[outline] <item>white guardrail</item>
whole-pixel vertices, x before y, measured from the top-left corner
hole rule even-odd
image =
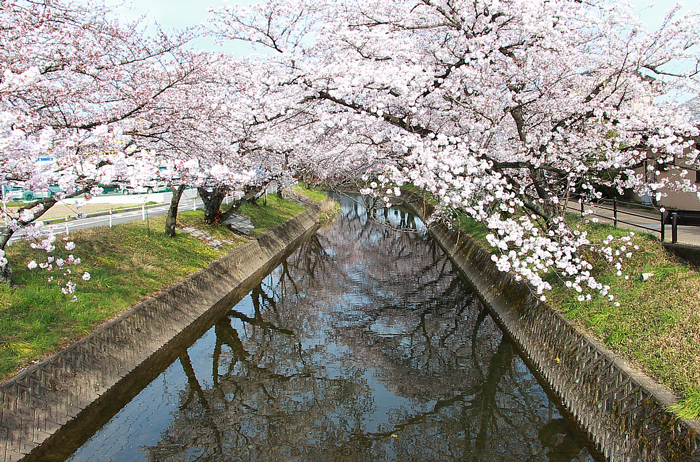
[[[76,220],[107,216],[110,216],[109,225],[111,228],[113,224],[111,218],[115,215],[132,212],[136,212],[140,211],[142,215],[142,220],[146,220],[146,210],[168,206],[169,208],[169,203],[157,203],[148,205],[144,204],[138,207],[132,207],[112,209],[84,214],[78,214],[73,216],[69,215],[68,216],[42,220],[43,224],[49,226],[53,225],[54,226],[59,223],[68,223]],[[194,210],[196,210],[196,199],[193,200],[194,206]],[[68,227],[66,224],[66,234],[69,234]]]
[[[101,226],[108,226],[111,228],[114,224],[141,219],[145,220],[149,217],[148,211],[157,211],[159,216],[166,213],[170,205],[169,201],[152,204],[145,204],[135,207],[129,207],[113,209],[112,208],[101,211],[83,214],[79,214],[37,221],[50,228],[51,232],[55,234],[64,234],[69,235],[72,227],[76,229]],[[183,197],[180,202],[179,206],[179,210],[196,210],[203,207],[203,203],[199,197],[187,198]],[[11,242],[21,239],[24,234],[21,229],[13,235]],[[229,195],[223,201],[224,204],[229,204],[234,201],[234,197]],[[5,230],[6,224],[0,227],[0,231]]]
[[[126,208],[112,209],[90,213],[73,215],[43,220],[38,220],[34,223],[40,223],[49,228],[43,234],[49,235],[49,230],[54,234],[64,234],[69,235],[72,227],[73,229],[101,226],[107,226],[112,227],[115,221],[123,222],[136,220],[140,214],[142,220],[146,220],[148,211],[154,209],[166,209],[170,205],[166,203],[159,203]],[[25,232],[21,229],[14,233],[10,241],[13,242],[23,238]],[[2,226],[0,229],[4,231],[6,226]]]

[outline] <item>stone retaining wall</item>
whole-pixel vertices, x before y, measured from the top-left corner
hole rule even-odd
[[[77,343],[19,374],[0,386],[0,461],[7,462],[19,460],[31,453],[25,460],[63,460],[60,450],[47,451],[38,446],[67,428],[85,426],[82,417],[88,414],[97,419],[105,415],[105,408],[111,406],[108,397],[136,394],[140,389],[133,380],[135,376],[148,376],[154,363],[169,360],[166,346],[184,342],[208,327],[232,306],[233,300],[244,296],[252,287],[253,282],[274,268],[286,251],[315,231],[320,214],[332,207],[332,202],[328,200],[312,206],[291,220],[242,245],[201,271],[141,304],[101,327]],[[89,426],[99,425],[88,418]],[[80,414],[82,419],[73,419]]]
[[[431,233],[449,255],[504,331],[508,334],[586,432],[602,454],[610,461],[671,461],[700,462],[700,441],[697,423],[679,420],[665,409],[675,401],[674,395],[666,388],[656,383],[645,375],[631,368],[620,358],[595,340],[579,332],[562,316],[539,301],[524,283],[516,282],[510,274],[499,271],[490,259],[491,255],[480,247],[469,237],[448,229],[445,225],[437,223],[430,226]],[[432,213],[432,205],[420,201],[410,205],[419,216],[426,217]]]

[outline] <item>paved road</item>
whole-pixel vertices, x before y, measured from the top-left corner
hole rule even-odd
[[[646,231],[653,235],[660,237],[660,217],[659,213],[654,213],[640,209],[618,205],[618,227],[629,229],[635,231]],[[678,243],[681,244],[700,246],[700,227],[686,226],[678,226]],[[613,224],[613,215],[612,206],[606,204],[604,207],[585,205],[586,212],[594,211],[595,215],[590,215],[590,218],[598,218],[600,222]],[[672,230],[671,225],[665,225],[665,242],[671,242],[671,236]],[[580,213],[580,205],[577,203],[569,203],[567,210],[576,213]]]
[[[169,203],[165,203],[159,205],[146,207],[144,211],[142,208],[135,209],[114,210],[110,218],[109,214],[94,216],[96,214],[83,218],[64,222],[53,220],[47,220],[48,226],[52,227],[54,234],[69,234],[77,230],[101,226],[112,226],[146,218],[150,218],[166,214],[169,207]],[[14,242],[23,238],[23,233],[21,229],[11,237],[10,243]],[[203,208],[203,203],[201,199],[197,199],[196,208]],[[192,203],[188,201],[188,207],[184,208],[181,203],[180,210],[188,210],[192,207]]]

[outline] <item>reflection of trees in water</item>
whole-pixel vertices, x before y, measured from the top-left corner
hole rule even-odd
[[[332,378],[313,362],[313,351],[302,351],[293,335],[267,323],[262,327],[247,323],[244,334],[233,328],[230,316],[215,324],[216,345],[213,357],[214,366],[211,380],[196,377],[186,352],[181,355],[180,362],[188,378],[188,390],[181,395],[179,409],[172,424],[155,447],[147,448],[150,460],[291,460],[302,456],[308,460],[324,460],[325,454],[344,449],[336,447],[336,443],[343,440],[333,435],[356,433],[361,422],[358,418],[368,412],[373,405],[365,382],[357,369],[343,371],[342,375]],[[258,342],[250,342],[250,333],[257,336]],[[261,337],[267,337],[267,343],[258,343]],[[201,386],[206,381],[210,386]]]
[[[277,279],[267,279],[251,292],[252,314],[232,310],[216,324],[211,378],[197,377],[186,351],[179,358],[189,382],[173,422],[155,447],[146,448],[150,460],[518,460],[580,460],[581,443],[566,433],[565,426],[501,332],[469,291],[465,291],[449,262],[433,242],[417,232],[397,232],[370,218],[355,204],[343,204],[345,218],[324,229],[277,269]],[[404,400],[392,406],[387,422],[369,427],[366,421],[385,406],[372,394],[375,380]],[[417,222],[407,215],[398,218],[398,225]]]

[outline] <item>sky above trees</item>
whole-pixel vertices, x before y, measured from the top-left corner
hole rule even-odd
[[[198,25],[206,25],[210,8],[218,8],[226,4],[233,5],[249,6],[257,4],[262,0],[241,0],[237,1],[217,0],[211,0],[200,3],[186,0],[142,0],[134,2],[130,0],[114,10],[119,19],[130,21],[145,17],[144,24],[152,24],[154,20],[167,32],[186,28]],[[674,0],[629,0],[638,18],[651,30],[657,30],[661,25],[666,11],[678,4],[682,5],[679,11],[681,15],[693,11],[700,11],[700,0],[688,0],[679,2]],[[241,56],[268,52],[260,47],[254,49],[248,44],[241,42],[216,43],[212,37],[201,37],[194,40],[190,45],[194,49],[227,53],[236,56]],[[692,98],[693,94],[676,96],[682,101]]]
[[[195,2],[187,0],[141,0],[137,1],[128,1],[122,6],[116,10],[118,15],[128,20],[134,20],[145,14],[148,18],[157,20],[165,30],[180,29],[199,24],[205,23],[208,15],[207,11],[209,6],[217,8],[225,3],[221,0],[212,0],[200,2]],[[655,29],[660,26],[665,10],[674,6],[678,2],[671,0],[632,0],[631,3],[639,17],[649,28]],[[690,11],[700,11],[700,0],[688,0],[683,3],[683,8],[679,11],[683,14]],[[232,5],[239,4],[246,6],[256,4],[257,0],[233,0],[227,3]],[[214,47],[210,41],[201,41],[202,47]],[[212,49],[217,50],[221,48],[217,47]]]
[[[147,16],[145,23],[150,24],[155,20],[167,32],[203,24],[207,22],[209,6],[216,8],[220,7],[225,2],[218,0],[200,2],[184,0],[145,0],[141,1],[128,1],[123,5],[114,9],[117,16],[128,21],[136,20],[143,16]],[[204,50],[231,53],[235,55],[244,55],[252,52],[251,47],[242,43],[229,43],[222,46],[215,44],[213,38],[200,38],[193,42],[192,47]],[[251,5],[258,2],[255,0],[244,0],[231,3],[238,3],[242,5]]]

